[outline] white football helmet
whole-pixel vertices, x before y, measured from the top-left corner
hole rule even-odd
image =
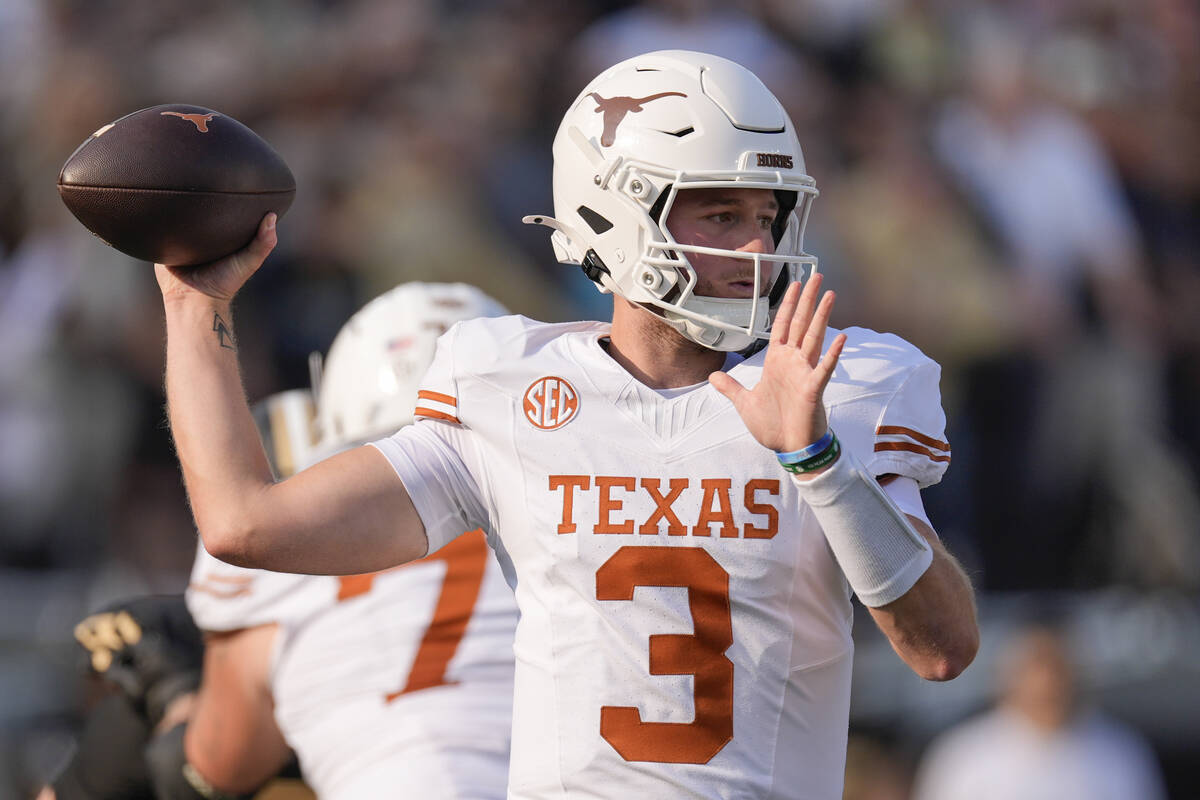
[[[816,270],[816,259],[802,251],[803,232],[817,189],[806,168],[793,124],[776,98],[751,71],[725,58],[689,51],[659,51],[632,58],[607,69],[585,88],[564,116],[553,145],[555,218],[533,215],[523,221],[554,228],[551,238],[559,262],[580,265],[602,292],[612,292],[652,310],[688,338],[708,348],[725,351],[742,350],[768,337],[773,314],[787,284],[800,278],[803,263]],[[781,208],[774,228],[775,254],[766,255],[678,244],[664,225],[679,190],[714,187],[774,189]],[[697,277],[687,253],[706,253],[755,262],[756,290],[748,300],[695,296]]]
[[[317,454],[321,456],[392,433],[412,421],[420,381],[433,360],[437,338],[458,321],[485,316],[501,316],[509,313],[501,304],[471,285],[412,282],[400,285],[370,301],[347,321],[334,339],[319,378],[315,374]]]

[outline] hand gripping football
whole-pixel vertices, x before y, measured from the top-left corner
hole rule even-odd
[[[75,150],[59,173],[58,188],[64,203],[85,227],[110,246],[135,258],[175,266],[193,266],[214,260],[240,250],[251,241],[264,214],[273,211],[282,217],[295,197],[295,181],[285,162],[262,138],[233,118],[201,107],[186,105],[160,105],[134,112],[100,128]]]

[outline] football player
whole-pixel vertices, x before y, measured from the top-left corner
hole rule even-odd
[[[815,195],[792,123],[774,95],[741,65],[701,53],[665,50],[618,63],[590,82],[567,110],[553,145],[556,215],[528,218],[550,227],[558,260],[579,265],[600,290],[614,294],[613,323],[544,324],[514,316],[461,323],[444,335],[418,396],[417,423],[365,447],[344,451],[278,484],[270,474],[241,391],[236,354],[212,336],[214,316],[229,320],[231,299],[277,241],[271,214],[247,250],[198,271],[155,267],[166,306],[170,418],[197,524],[211,553],[231,562],[285,571],[344,573],[378,570],[441,551],[465,530],[484,529],[520,605],[509,796],[525,799],[570,796],[839,798],[842,788],[851,676],[851,594],[857,594],[902,659],[924,679],[950,680],[973,659],[979,640],[970,583],[936,536],[921,503],[920,488],[938,481],[950,460],[935,364],[901,338],[860,328],[827,330],[834,294],[825,292],[801,237]]]
[[[204,680],[175,775],[203,794],[208,786],[229,794],[250,792],[276,773],[294,747],[306,782],[322,799],[405,796],[439,799],[504,797],[511,725],[515,601],[480,531],[471,531],[430,558],[387,572],[336,577],[282,574],[234,567],[217,560],[199,547],[186,600],[194,618],[207,635]],[[302,390],[286,391],[259,404],[255,414],[276,474],[285,478],[308,460],[366,442],[411,423],[420,379],[432,360],[437,337],[459,320],[507,313],[497,302],[468,285],[409,283],[376,297],[348,321],[335,339],[317,384],[314,426],[312,393]]]
[[[76,626],[75,636],[88,655],[90,670],[121,691],[103,698],[90,715],[77,752],[41,799],[247,797],[264,790],[273,798],[310,796],[290,780],[273,780],[291,766],[291,741],[302,755],[305,779],[324,798],[386,796],[400,788],[427,798],[504,797],[510,736],[515,602],[481,534],[474,531],[430,560],[383,574],[319,577],[240,569],[214,559],[199,546],[185,606],[182,596],[138,598],[95,613]],[[467,285],[410,283],[398,287],[367,304],[343,327],[330,351],[321,380],[315,421],[313,392],[294,389],[265,399],[253,412],[275,474],[286,478],[316,452],[330,453],[410,424],[419,380],[433,358],[436,339],[459,319],[507,313],[496,301]],[[425,613],[395,612],[417,606]]]

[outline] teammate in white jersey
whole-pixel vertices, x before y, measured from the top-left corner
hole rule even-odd
[[[554,144],[556,217],[528,218],[551,227],[558,260],[578,264],[600,289],[615,294],[612,324],[547,325],[513,317],[460,324],[444,336],[419,398],[417,423],[372,446],[341,453],[277,485],[271,481],[241,395],[236,360],[211,334],[214,315],[228,320],[230,300],[275,244],[273,215],[247,250],[197,273],[156,268],[167,309],[169,398],[173,428],[197,522],[209,549],[224,560],[281,570],[344,572],[376,570],[436,551],[465,529],[480,526],[497,552],[520,606],[510,797],[760,797],[832,800],[841,796],[850,687],[852,591],[863,601],[902,659],[925,679],[952,679],[972,660],[979,642],[971,586],[925,518],[918,489],[939,479],[949,460],[935,364],[899,338],[861,329],[827,332],[832,301],[801,241],[815,191],[790,119],[766,86],[738,64],[700,53],[667,50],[618,63],[586,86],[565,115]]]
[[[514,598],[480,532],[474,530],[432,556],[392,571],[337,577],[287,574],[230,566],[199,548],[186,600],[194,620],[209,635],[204,682],[185,743],[192,783],[202,781],[220,790],[245,792],[277,772],[290,746],[296,751],[305,780],[323,800],[398,796],[440,799],[504,797],[508,767],[513,673],[512,643],[517,614]],[[507,313],[499,304],[470,285],[406,283],[371,301],[348,321],[333,343],[316,394],[315,421],[312,392],[296,389],[267,399],[255,410],[275,471],[284,478],[309,461],[403,427],[412,421],[418,382],[433,357],[436,338],[458,320]]]

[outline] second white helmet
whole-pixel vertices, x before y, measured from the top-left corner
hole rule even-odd
[[[803,232],[817,188],[807,172],[791,119],[775,97],[752,72],[725,58],[688,51],[660,51],[629,59],[608,69],[587,85],[564,116],[553,145],[555,217],[529,216],[524,221],[553,227],[552,242],[560,262],[580,265],[601,291],[612,292],[652,310],[688,338],[713,350],[740,351],[769,336],[771,321],[786,284],[799,278],[803,264],[816,268],[816,259],[803,251]],[[765,188],[775,191],[780,209],[774,228],[775,254],[765,255],[678,244],[664,225],[678,192],[689,188]],[[687,254],[706,253],[754,261],[758,292],[746,299],[696,296],[697,276]]]
[[[316,452],[323,456],[348,446],[390,434],[412,421],[420,381],[433,360],[437,338],[457,322],[477,317],[506,315],[508,311],[498,302],[475,287],[463,283],[450,284],[413,282],[402,284],[370,301],[344,324],[330,348],[316,390]]]

